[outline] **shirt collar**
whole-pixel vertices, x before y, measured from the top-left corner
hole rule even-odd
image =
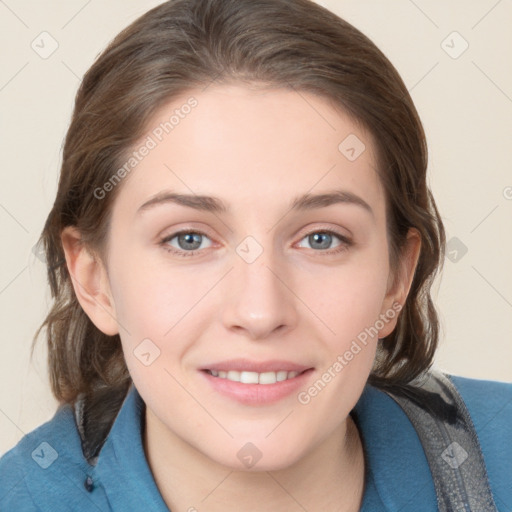
[[[93,480],[98,482],[104,489],[109,501],[116,504],[116,508],[123,509],[121,505],[125,505],[127,510],[149,510],[157,512],[169,511],[157,487],[145,456],[143,444],[143,432],[145,421],[145,404],[133,384],[132,384],[98,458],[93,474]]]

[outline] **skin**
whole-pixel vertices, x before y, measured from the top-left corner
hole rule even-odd
[[[164,500],[172,510],[304,510],[359,510],[363,494],[364,468],[362,441],[349,413],[360,397],[374,361],[377,339],[387,336],[396,327],[396,314],[308,404],[299,403],[296,392],[272,404],[244,405],[217,393],[198,371],[208,363],[239,357],[262,361],[278,358],[314,367],[301,391],[307,390],[347,351],[357,336],[397,304],[405,304],[421,245],[417,232],[411,229],[397,273],[389,265],[384,191],[378,178],[373,139],[359,124],[318,95],[282,89],[261,90],[243,85],[227,84],[191,91],[165,106],[154,116],[142,141],[193,94],[199,104],[137,166],[123,182],[113,206],[107,256],[104,262],[79,242],[80,234],[74,227],[63,231],[62,240],[77,296],[87,314],[100,330],[111,335],[119,333],[130,374],[147,407],[145,441],[147,459]],[[230,213],[211,213],[167,202],[138,213],[139,206],[163,191],[216,196],[229,205]],[[341,203],[305,211],[290,211],[291,200],[300,194],[329,192],[339,188],[363,198],[373,212],[355,204]],[[183,228],[206,234],[196,255],[182,257],[165,249],[190,250],[176,237],[162,244],[162,239]],[[355,161],[348,160],[337,147],[349,134],[355,134],[367,148]],[[254,238],[264,251],[250,264],[235,251],[248,235]],[[147,367],[133,353],[144,339],[150,339],[161,354]],[[256,446],[262,458],[248,469],[236,454],[249,442]],[[333,230],[352,241],[348,246],[335,236],[322,244],[307,235]]]

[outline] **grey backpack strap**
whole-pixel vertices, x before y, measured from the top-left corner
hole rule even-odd
[[[468,411],[454,384],[448,376],[438,371],[433,371],[426,374],[422,380],[407,386],[401,386],[383,390],[399,404],[413,425],[422,443],[432,475],[437,496],[439,512],[498,512],[493,498],[483,457],[474,426]]]

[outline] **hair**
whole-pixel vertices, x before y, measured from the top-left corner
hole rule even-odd
[[[379,343],[377,357],[369,379],[370,384],[383,387],[393,384],[406,384],[430,368],[438,342],[440,323],[430,295],[432,283],[444,259],[445,232],[435,202],[426,182],[427,150],[425,135],[418,115],[407,89],[395,68],[371,40],[350,24],[328,10],[309,0],[170,0],[147,12],[116,36],[86,73],[76,95],[73,115],[64,143],[61,170],[56,198],[40,237],[45,253],[53,303],[48,315],[35,335],[34,344],[43,328],[46,332],[50,381],[53,394],[62,403],[74,403],[80,394],[90,395],[103,389],[128,385],[131,381],[125,362],[119,335],[109,336],[98,330],[82,309],[75,295],[66,263],[60,236],[66,226],[77,226],[85,245],[100,255],[105,255],[112,205],[123,184],[115,187],[99,200],[95,191],[110,180],[138,139],[144,135],[149,119],[161,107],[186,92],[213,83],[231,83],[308,92],[322,97],[360,123],[373,137],[377,153],[377,167],[386,195],[387,229],[391,269],[397,268],[409,228],[415,228],[421,236],[420,254],[410,290],[393,332]]]

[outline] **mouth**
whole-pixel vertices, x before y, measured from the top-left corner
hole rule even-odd
[[[243,384],[254,384],[269,385],[289,380],[309,370],[300,371],[292,371],[282,370],[261,372],[229,370],[204,370],[205,372],[214,377],[221,379],[225,379],[234,382],[239,382]]]
[[[285,361],[277,361],[257,362],[239,359],[216,363],[200,370],[200,372],[211,387],[222,396],[246,405],[265,405],[273,403],[291,395],[307,384],[309,377],[314,371],[313,367],[298,364]]]

